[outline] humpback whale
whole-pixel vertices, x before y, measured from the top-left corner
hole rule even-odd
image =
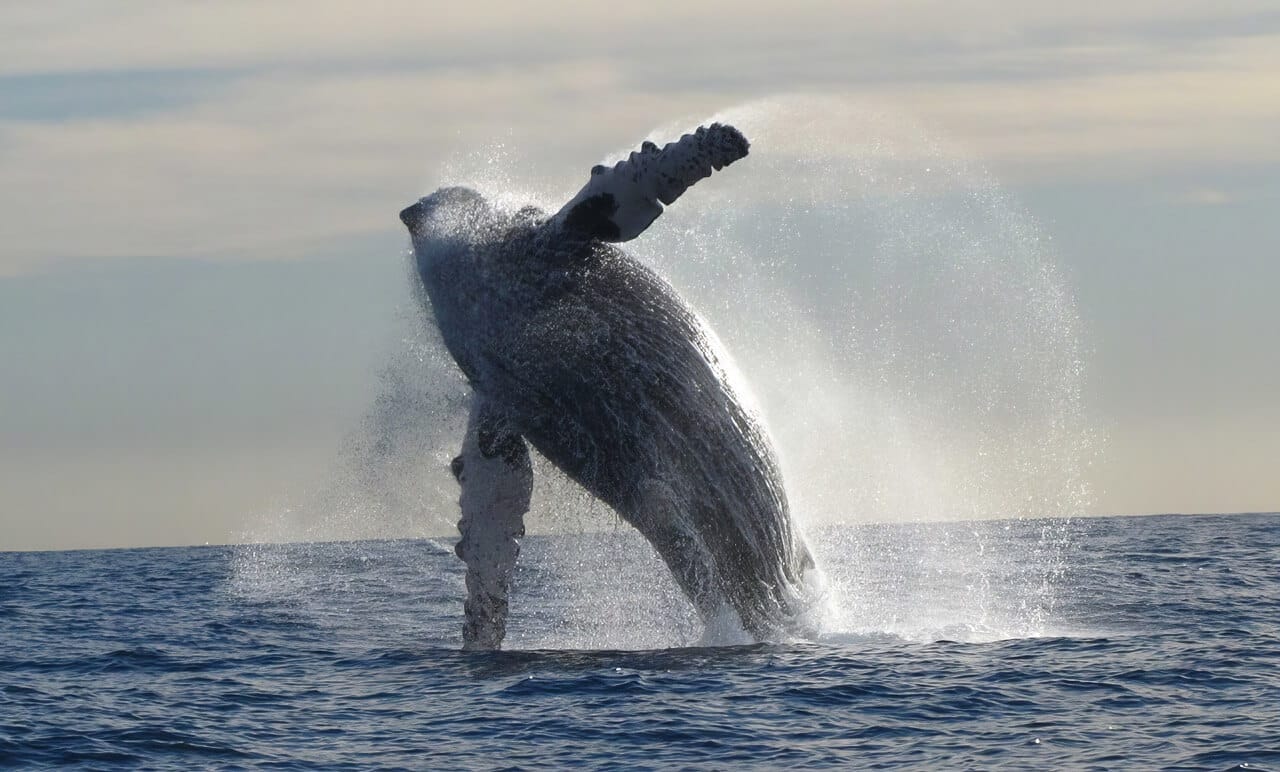
[[[775,450],[762,422],[735,389],[712,330],[664,279],[614,244],[637,238],[692,184],[748,155],[749,143],[736,128],[712,123],[660,148],[650,141],[612,167],[595,166],[581,191],[552,216],[534,207],[503,212],[471,188],[443,187],[399,213],[412,238],[414,264],[445,346],[471,385],[473,400],[461,451],[450,467],[461,486],[458,555],[467,565],[463,648],[494,649],[502,644],[514,571],[533,485],[529,445],[633,526],[652,544],[705,624],[733,615],[757,641],[798,633],[807,599],[804,579],[815,563],[791,516]]]

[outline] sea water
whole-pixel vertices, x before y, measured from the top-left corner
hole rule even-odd
[[[149,769],[238,768],[315,769],[777,768],[1280,769],[1280,514],[839,526],[813,529],[810,536],[830,578],[829,628],[815,640],[700,647],[701,630],[644,542],[624,527],[592,534],[529,537],[524,545],[506,652],[460,652],[464,568],[446,539],[85,551],[0,553],[0,766],[19,768]],[[983,560],[992,554],[1019,555],[1014,566]]]

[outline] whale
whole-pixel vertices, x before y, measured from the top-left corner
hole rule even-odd
[[[640,236],[690,185],[749,155],[749,142],[736,128],[718,123],[700,128],[660,148],[650,141],[612,167],[594,166],[586,185],[554,215],[532,206],[503,210],[471,187],[444,187],[410,205],[399,214],[411,237],[413,264],[444,346],[469,383],[472,401],[460,452],[450,466],[460,486],[457,554],[466,564],[463,649],[498,649],[504,639],[516,564],[534,483],[530,447],[641,533],[659,555],[705,626],[733,619],[755,640],[774,640],[801,634],[815,562],[790,510],[776,450],[760,416],[736,383],[722,346],[705,320],[655,271],[616,245]]]

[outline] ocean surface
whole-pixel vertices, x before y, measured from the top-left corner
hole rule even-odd
[[[810,532],[829,582],[823,635],[813,641],[711,646],[648,547],[625,528],[588,535],[529,537],[525,543],[506,652],[460,653],[462,569],[447,540],[425,540],[0,554],[0,766],[15,768],[154,769],[480,769],[611,768],[1280,769],[1280,514],[845,526]]]

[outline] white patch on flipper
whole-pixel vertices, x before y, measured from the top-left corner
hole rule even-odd
[[[611,242],[625,242],[638,236],[663,212],[663,204],[669,205],[699,180],[747,155],[750,144],[736,128],[716,123],[708,127],[701,127],[660,149],[650,141],[611,168],[600,166],[594,167],[587,185],[556,214],[552,221],[557,227],[585,220],[592,224],[590,236]],[[588,218],[581,217],[584,208],[593,210]]]
[[[501,418],[491,412],[481,399],[477,398],[473,406],[461,454],[454,462],[454,470],[461,487],[460,504],[462,517],[458,524],[461,537],[454,551],[467,564],[466,585],[468,593],[463,633],[465,649],[497,649],[504,638],[511,584],[524,530],[523,518],[529,509],[532,491],[532,470],[526,445],[519,436],[505,431]]]

